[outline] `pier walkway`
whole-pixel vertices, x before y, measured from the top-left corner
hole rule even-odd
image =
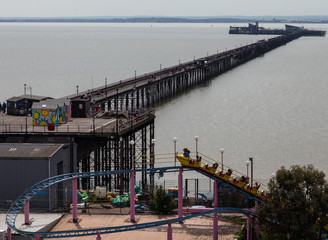
[[[261,40],[254,43],[230,50],[205,57],[186,62],[156,71],[137,76],[124,80],[119,81],[114,83],[71,95],[63,98],[74,100],[89,100],[91,104],[100,105],[104,110],[106,105],[109,109],[132,110],[143,108],[149,108],[163,100],[186,90],[196,85],[205,83],[217,76],[252,59],[253,59],[289,42],[303,36],[302,32],[294,32],[290,34],[274,37],[267,40]]]

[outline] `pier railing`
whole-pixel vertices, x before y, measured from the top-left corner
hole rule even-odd
[[[17,124],[7,123],[0,124],[0,132],[3,134],[40,134],[44,133],[51,134],[67,135],[76,134],[98,134],[96,135],[102,134],[107,135],[122,134],[143,125],[148,122],[154,120],[155,116],[154,109],[145,113],[138,114],[137,116],[126,118],[119,117],[115,118],[106,119],[102,119],[101,123],[95,123],[101,119],[88,118],[90,124],[78,124],[74,123],[74,119],[70,122],[66,124],[61,124],[55,127],[53,130],[46,125],[39,126],[37,125]]]

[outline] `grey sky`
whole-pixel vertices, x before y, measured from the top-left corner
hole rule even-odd
[[[278,15],[282,16],[291,15],[328,15],[328,0],[233,0],[167,0],[163,1],[155,0],[120,0],[116,1],[108,0],[1,0],[0,17],[51,17],[74,16],[146,16],[211,16],[234,15],[256,16],[269,15]]]

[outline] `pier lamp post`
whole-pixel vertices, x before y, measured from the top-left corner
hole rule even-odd
[[[92,110],[93,124],[93,131],[95,135],[95,99],[93,99],[92,102]]]
[[[249,183],[249,170],[248,172],[249,166],[251,163],[250,161],[246,161],[245,164],[246,164],[247,172],[247,176],[246,180],[247,178],[247,183]]]
[[[105,88],[106,100],[107,98],[107,78],[105,78]]]
[[[250,157],[249,159],[251,168],[251,187],[253,187],[253,158]]]
[[[118,137],[118,87],[116,90],[116,133]]]
[[[77,84],[76,88],[77,96],[79,92],[79,86]]]
[[[153,169],[155,168],[155,147],[156,139],[152,139],[151,141],[152,145],[152,161],[150,165],[150,168]],[[151,193],[154,193],[154,173],[152,170],[150,173],[150,189]]]
[[[105,103],[104,109],[105,107],[105,113],[108,109],[107,94],[107,78],[105,78],[105,94],[106,98]]]
[[[133,140],[130,141],[132,156],[131,159],[131,169],[134,169],[134,147],[135,141]]]
[[[130,199],[130,220],[131,222],[135,222],[135,172],[133,171],[131,173],[130,186],[130,190],[131,194]],[[135,144],[134,140],[132,140],[130,141],[131,147],[131,152],[132,154],[131,159],[132,163],[131,165],[131,169],[134,170],[135,169],[134,165],[134,144]]]
[[[176,149],[176,143],[178,139],[175,137],[173,137],[174,146],[174,150],[175,162],[175,167],[176,165],[177,154]]]
[[[121,137],[119,138],[120,146],[120,170],[123,170],[123,137]],[[120,195],[124,194],[123,193],[123,174],[120,174]]]
[[[153,159],[152,168],[154,168],[155,160],[155,147],[156,139],[152,139],[152,145]]]
[[[198,142],[199,138],[200,137],[196,136],[194,138],[196,142],[196,159],[198,159]]]
[[[28,108],[28,101],[29,100],[25,99],[25,114],[26,118],[25,116],[26,131],[26,135],[27,135],[28,129],[27,130],[28,126],[27,122]]]
[[[223,158],[224,148],[222,148],[220,149],[221,155],[221,160],[222,174],[223,172]]]

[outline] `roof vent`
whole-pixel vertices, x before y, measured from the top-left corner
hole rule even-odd
[[[39,152],[41,149],[42,148],[34,148],[33,152]]]

